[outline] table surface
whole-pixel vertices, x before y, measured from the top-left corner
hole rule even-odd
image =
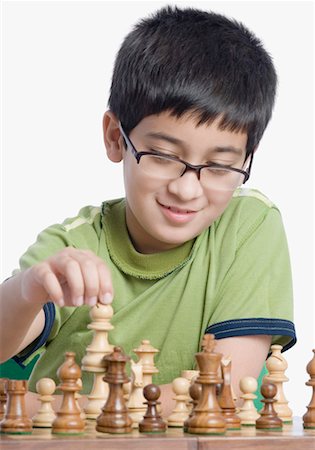
[[[284,425],[283,431],[269,431],[257,430],[253,427],[244,427],[240,430],[227,431],[225,435],[219,436],[195,435],[185,433],[179,428],[169,428],[165,433],[147,434],[139,433],[136,429],[130,434],[118,435],[96,432],[95,427],[95,421],[88,421],[85,433],[81,435],[61,436],[52,434],[50,429],[34,429],[31,435],[1,435],[1,448],[31,450],[50,450],[63,449],[88,450],[109,448],[113,450],[129,449],[140,450],[144,449],[157,450],[164,449],[171,450],[253,450],[315,450],[315,430],[304,430],[301,419],[295,417],[293,425]]]

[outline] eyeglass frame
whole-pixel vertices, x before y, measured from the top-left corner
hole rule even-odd
[[[211,163],[203,165],[194,165],[172,155],[166,155],[161,152],[157,151],[137,151],[134,145],[129,137],[124,130],[121,122],[119,122],[119,128],[127,148],[131,147],[131,152],[139,165],[142,156],[148,155],[159,156],[172,161],[179,162],[185,165],[185,168],[183,172],[178,178],[182,177],[188,170],[190,170],[196,173],[199,181],[200,181],[200,173],[203,168],[219,168],[232,171],[237,172],[244,175],[244,180],[242,184],[245,184],[248,180],[250,176],[251,168],[253,160],[254,151],[250,151],[250,159],[248,169],[244,170],[216,163]]]

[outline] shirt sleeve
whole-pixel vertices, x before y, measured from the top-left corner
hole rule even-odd
[[[251,219],[251,225],[246,227],[246,234],[239,232],[235,240],[234,255],[224,275],[216,297],[216,306],[206,329],[206,333],[213,333],[217,339],[235,336],[254,335],[272,335],[272,344],[280,344],[286,350],[295,344],[296,340],[295,330],[293,322],[293,301],[291,269],[287,241],[280,213],[276,207],[266,207],[263,213],[255,220]]]

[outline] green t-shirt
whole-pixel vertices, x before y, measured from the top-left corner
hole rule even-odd
[[[109,343],[122,346],[125,352],[136,359],[133,349],[139,346],[143,339],[149,339],[152,345],[160,351],[156,356],[155,360],[159,373],[154,380],[158,384],[169,383],[185,369],[195,368],[195,353],[199,351],[202,338],[205,332],[214,333],[217,339],[233,336],[265,334],[273,336],[273,343],[278,343],[289,349],[295,342],[295,333],[292,321],[292,288],[290,264],[286,239],[279,211],[264,195],[255,190],[238,189],[222,215],[196,238],[175,249],[155,254],[140,254],[134,248],[128,234],[125,221],[125,200],[121,199],[104,202],[101,207],[84,207],[77,216],[67,220],[61,225],[53,225],[42,232],[34,245],[30,247],[20,260],[20,266],[22,270],[46,258],[67,246],[91,250],[104,260],[111,271],[115,294],[113,302],[114,314],[111,324],[115,327],[109,334]],[[41,355],[35,366],[28,387],[34,391],[36,381],[43,377],[51,377],[58,381],[55,373],[64,360],[65,351],[74,351],[79,365],[92,338],[92,331],[86,328],[90,320],[88,306],[59,308],[50,303],[45,306],[46,326],[41,336],[14,359],[26,365],[37,353]],[[92,374],[83,372],[83,393],[91,392]]]

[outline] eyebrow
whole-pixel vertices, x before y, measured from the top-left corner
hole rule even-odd
[[[170,143],[187,148],[186,143],[180,139],[174,137],[160,132],[150,132],[144,136],[162,140],[163,140]],[[232,153],[238,155],[242,155],[244,152],[244,150],[233,146],[217,146],[212,149],[208,149],[210,150],[219,153]]]

